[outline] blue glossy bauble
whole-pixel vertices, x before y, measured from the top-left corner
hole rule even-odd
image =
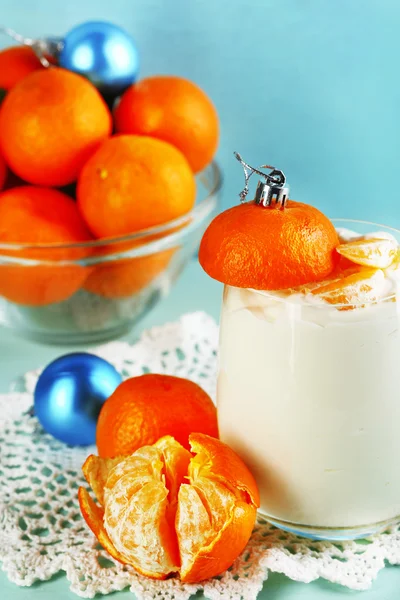
[[[103,403],[111,395],[122,380],[121,376],[111,364],[97,356],[87,353],[71,353],[63,356],[50,363],[40,375],[34,392],[34,412],[45,430],[59,440],[71,445],[89,445],[95,443],[96,426],[99,413]]]
[[[137,48],[131,36],[119,27],[107,22],[86,22],[72,29],[65,37],[58,58],[59,66],[86,76],[99,90],[103,95],[117,97],[138,78],[139,57]]]

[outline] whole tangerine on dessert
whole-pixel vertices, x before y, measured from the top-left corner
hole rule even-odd
[[[33,72],[23,79],[9,91],[1,106],[0,113],[0,145],[5,158],[11,169],[20,177],[29,183],[43,186],[60,187],[71,183],[76,180],[84,164],[100,145],[111,133],[112,121],[110,112],[98,91],[87,79],[75,73],[59,68],[53,67]]]
[[[199,253],[200,264],[209,276],[225,284],[237,287],[265,290],[281,290],[323,280],[332,273],[339,259],[336,248],[339,244],[338,236],[333,224],[324,214],[313,206],[288,199],[283,172],[273,169],[270,175],[249,166],[237,155],[245,168],[246,186],[241,195],[242,203],[219,214],[211,223],[205,232],[201,241]],[[248,189],[248,180],[254,172],[266,180],[259,183],[254,201],[244,202]]]
[[[184,78],[173,76],[158,76],[146,78],[132,85],[123,95],[114,112],[115,123],[117,132],[155,137],[176,146],[186,157],[192,169],[196,173],[200,171],[210,163],[217,149],[219,134],[219,124],[217,112],[212,102],[202,89],[192,82]]]
[[[142,446],[155,443],[163,435],[172,435],[179,443],[188,448],[188,437],[194,431],[218,437],[218,429],[216,407],[206,392],[195,383],[187,379],[161,374],[146,374],[141,376],[131,378],[121,383],[115,391],[102,406],[97,424],[96,435],[97,448],[100,456],[113,458],[117,456],[130,454]]]
[[[182,582],[193,583],[218,575],[229,568],[245,547],[252,533],[259,504],[259,492],[254,478],[242,460],[231,448],[220,441],[202,433],[192,433],[189,438],[190,452],[170,436],[165,436],[152,445],[141,447],[130,456],[110,459],[90,455],[83,466],[83,472],[99,503],[95,503],[85,488],[79,487],[78,495],[81,511],[85,520],[104,548],[118,561],[133,566],[140,574],[156,579],[162,579],[178,574]]]
[[[43,70],[44,68],[39,59],[31,47],[25,46],[14,46],[0,50],[0,89],[7,90],[7,91],[11,89],[20,81],[32,72],[39,70]]]

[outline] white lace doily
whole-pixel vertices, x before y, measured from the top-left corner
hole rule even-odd
[[[70,448],[44,433],[32,412],[32,392],[39,373],[31,372],[25,376],[25,392],[14,391],[0,396],[0,559],[10,580],[21,586],[29,586],[38,580],[46,580],[59,571],[65,571],[72,591],[82,597],[91,598],[97,593],[105,594],[129,587],[139,600],[187,600],[200,589],[210,600],[255,600],[270,571],[280,572],[297,581],[310,582],[320,577],[356,590],[367,589],[387,561],[392,564],[400,564],[400,527],[364,541],[335,544],[311,541],[280,531],[260,520],[245,551],[228,571],[221,576],[197,585],[185,585],[176,580],[154,581],[136,574],[133,569],[114,562],[100,547],[81,517],[76,494],[78,486],[85,484],[80,469],[84,460],[95,448]],[[183,316],[179,322],[152,329],[133,345],[117,342],[100,347],[96,353],[110,361],[127,377],[149,372],[162,372],[190,378],[200,384],[214,396],[218,328],[212,319],[202,313]]]

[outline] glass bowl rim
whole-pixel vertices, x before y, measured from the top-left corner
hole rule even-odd
[[[111,249],[113,245],[135,241],[144,240],[140,247],[142,249],[155,241],[151,239],[146,244],[146,239],[154,235],[161,236],[157,239],[165,241],[176,234],[175,228],[179,228],[179,233],[183,234],[188,226],[200,220],[204,212],[212,202],[215,195],[220,191],[223,181],[222,171],[217,161],[213,160],[210,164],[206,166],[203,170],[196,174],[196,178],[200,177],[208,171],[211,171],[211,178],[212,183],[205,196],[200,201],[196,203],[192,210],[184,215],[173,220],[126,235],[80,242],[66,243],[59,243],[59,242],[44,244],[22,243],[8,242],[6,243],[0,242],[0,257],[3,251],[9,251],[13,252],[25,250],[43,251],[58,250],[99,248],[106,247]],[[78,261],[60,261],[64,264]],[[8,258],[10,256],[3,254]],[[165,236],[161,235],[165,232]],[[39,258],[37,262],[41,262]]]
[[[300,303],[291,302],[290,297],[277,296],[273,295],[274,293],[285,290],[261,290],[250,288],[246,288],[252,292],[267,297],[271,297],[273,300],[301,308],[304,307],[311,307],[320,310],[338,310],[342,308],[349,309],[357,309],[379,305],[397,297],[395,291],[386,296],[375,301],[371,301],[361,305],[351,304],[337,304],[310,302],[305,300]],[[379,228],[392,232],[400,239],[400,230],[393,227],[365,220],[342,218],[337,217],[330,219],[337,229],[336,223],[365,225],[373,227],[370,232],[379,231]]]

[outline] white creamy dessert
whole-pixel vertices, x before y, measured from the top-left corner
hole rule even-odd
[[[377,524],[395,519],[400,516],[400,340],[398,292],[400,280],[399,263],[395,260],[392,266],[374,272],[371,278],[372,291],[363,298],[363,288],[359,290],[359,304],[344,306],[330,303],[307,288],[290,293],[257,291],[225,286],[221,323],[218,390],[218,414],[221,439],[238,452],[252,470],[260,489],[262,513],[279,524],[311,533],[316,529],[360,528],[360,533],[373,532]],[[341,241],[352,240],[360,234],[339,230]],[[365,238],[391,238],[386,232],[369,233]]]

